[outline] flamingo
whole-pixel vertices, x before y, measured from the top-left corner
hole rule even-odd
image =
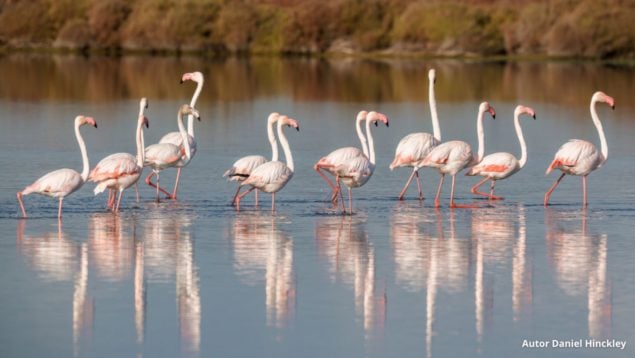
[[[605,163],[608,158],[608,150],[607,141],[604,133],[603,128],[596,110],[596,104],[599,102],[607,103],[613,110],[615,108],[614,99],[600,91],[593,93],[590,104],[590,110],[592,119],[600,137],[601,147],[601,152],[599,152],[596,146],[588,141],[577,139],[572,139],[560,147],[549,167],[546,171],[547,176],[553,169],[558,169],[563,173],[546,193],[544,199],[544,206],[549,205],[549,201],[551,194],[566,174],[578,176],[582,176],[583,182],[583,207],[587,208],[587,202],[586,179],[591,172],[599,168]]]
[[[194,137],[194,116],[190,115],[188,117],[187,136],[190,148],[190,155],[188,158],[183,154],[180,160],[175,166],[177,169],[177,174],[173,191],[171,194],[164,189],[159,187],[160,191],[167,195],[167,198],[176,199],[181,171],[183,167],[187,166],[195,154],[197,148],[197,144]],[[190,107],[194,108],[202,89],[204,82],[204,77],[202,73],[197,71],[198,72],[184,73],[180,82],[182,85],[185,81],[190,80],[196,82],[197,86],[190,102]],[[160,139],[159,143],[169,143],[183,148],[183,139],[179,131],[174,131],[165,135]],[[146,181],[150,186],[154,186],[150,179],[155,175],[154,171],[149,174],[149,175]]]
[[[349,208],[349,212],[352,216],[352,188],[361,187],[369,180],[373,173],[375,168],[375,157],[374,142],[370,128],[371,122],[377,125],[377,121],[382,121],[389,127],[389,121],[388,117],[375,111],[370,111],[366,117],[366,133],[368,140],[368,145],[369,157],[364,155],[351,158],[334,167],[336,175],[336,196],[338,192],[341,196],[340,182],[341,180],[348,188]],[[344,204],[342,199],[343,212],[345,212]]]
[[[521,148],[521,157],[519,161],[513,154],[505,152],[494,153],[486,156],[475,166],[470,169],[466,174],[471,176],[476,175],[485,177],[475,185],[471,190],[473,194],[486,196],[491,200],[502,200],[503,198],[494,195],[494,189],[496,181],[508,178],[524,167],[527,161],[527,149],[519,119],[520,114],[529,114],[534,120],[537,118],[533,109],[519,104],[515,109],[514,114],[514,123],[516,132]],[[479,192],[478,188],[488,180],[491,180],[491,184],[490,193]]]
[[[489,112],[495,119],[495,109],[487,102],[482,102],[479,107],[477,119],[478,154],[474,157],[471,146],[467,142],[455,140],[443,143],[434,148],[418,166],[424,166],[436,168],[441,175],[441,178],[435,199],[435,209],[440,206],[439,198],[446,174],[452,175],[452,184],[450,200],[450,208],[468,208],[473,206],[459,205],[454,203],[454,199],[455,177],[457,173],[466,168],[477,164],[481,161],[484,155],[484,145],[483,122],[484,113]]]
[[[80,132],[80,127],[86,124],[92,125],[97,129],[97,124],[93,118],[81,115],[74,118],[74,127],[76,139],[79,145],[82,157],[83,167],[81,174],[74,170],[70,169],[59,169],[48,173],[41,177],[36,181],[21,191],[17,192],[17,198],[24,218],[28,217],[27,216],[21,196],[35,193],[59,199],[58,218],[61,221],[63,200],[67,196],[80,189],[87,179],[89,172],[89,161],[86,149],[85,143]]]
[[[419,200],[423,199],[417,164],[427,156],[433,148],[437,146],[441,141],[441,134],[437,111],[434,87],[436,81],[435,70],[431,68],[428,73],[429,83],[429,101],[434,135],[424,132],[412,133],[404,137],[399,143],[396,150],[395,157],[390,166],[391,171],[399,167],[413,167],[413,171],[399,195],[399,200],[403,200],[406,192],[414,176],[416,176]]]
[[[314,168],[318,173],[327,183],[331,187],[332,191],[331,201],[337,204],[337,196],[338,190],[336,186],[321,170],[324,170],[336,177],[335,167],[352,158],[370,155],[368,154],[367,142],[361,127],[361,122],[365,120],[369,112],[363,110],[358,113],[356,120],[356,130],[362,149],[354,147],[345,147],[337,149],[330,153],[326,156],[321,158],[314,166]]]
[[[149,123],[144,113],[148,106],[148,102],[146,98],[142,98],[139,105],[139,112],[136,133],[136,138],[137,152],[136,157],[128,153],[116,153],[108,156],[100,161],[91,172],[88,179],[97,183],[94,192],[96,196],[107,188],[111,191],[118,190],[119,194],[116,205],[112,211],[118,212],[120,203],[124,190],[136,183],[141,175],[143,168],[145,156],[144,139],[142,128],[143,125],[149,128]],[[116,193],[113,195],[109,195],[109,207],[113,206]]]
[[[228,177],[228,181],[236,181],[241,182],[245,180],[255,168],[267,162],[267,160],[264,156],[258,155],[250,155],[238,159],[223,175],[223,177]],[[277,141],[274,132],[273,125],[278,119],[280,113],[273,112],[268,116],[267,125],[268,138],[271,145],[272,153],[272,157],[271,161],[278,161],[278,150]],[[241,188],[239,183],[231,204],[234,205]],[[258,205],[258,191],[256,188],[256,205]]]
[[[146,178],[146,184],[156,187],[156,201],[160,202],[159,193],[160,189],[159,178],[160,171],[166,168],[177,166],[183,156],[187,157],[187,162],[191,157],[191,149],[189,145],[188,135],[183,124],[182,117],[186,114],[192,115],[200,121],[200,116],[198,111],[189,105],[185,104],[180,107],[177,116],[177,124],[183,139],[183,146],[179,146],[171,143],[162,143],[154,144],[145,148],[145,166],[152,167],[153,174],[157,175],[157,182],[155,186],[151,182],[151,175]]]
[[[282,146],[287,164],[277,161],[273,161],[267,162],[255,168],[251,173],[248,178],[241,182],[240,186],[250,185],[251,188],[239,195],[236,199],[236,210],[240,211],[240,202],[242,198],[252,191],[256,189],[272,194],[272,202],[271,211],[275,212],[275,193],[281,190],[291,179],[294,173],[294,164],[292,154],[286,137],[282,128],[284,125],[295,128],[299,132],[299,123],[295,120],[285,115],[278,116],[277,130],[279,139]]]

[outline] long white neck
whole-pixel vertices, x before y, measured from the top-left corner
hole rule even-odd
[[[86,148],[85,143],[80,132],[80,126],[78,122],[75,126],[75,133],[77,141],[79,145],[82,157],[83,169],[81,175],[83,182],[87,180],[89,173],[89,161]]]
[[[190,104],[191,107],[196,108],[195,106],[199,96],[202,90],[204,79],[203,81],[202,77],[200,82],[197,82],[197,86],[195,91],[192,97]],[[194,117],[191,113],[188,117],[188,124],[187,131],[189,135],[193,138],[194,138]]]
[[[290,172],[294,172],[294,164],[292,154],[286,137],[282,129],[283,124],[281,120],[279,120],[277,128],[278,136],[285,156],[286,162],[287,167],[292,171]]]
[[[361,126],[361,122],[365,120],[365,117],[358,117],[356,121],[356,128],[357,134],[364,154],[367,158],[369,155],[368,148],[366,138],[362,130]]]
[[[603,127],[596,110],[596,105],[597,101],[592,100],[590,106],[590,110],[592,118],[598,132],[600,138],[601,144],[601,152],[603,156],[603,161],[606,161],[608,158],[608,147],[607,142],[604,131],[603,132]]]
[[[185,154],[188,161],[191,157],[191,150],[189,142],[188,134],[183,124],[183,117],[184,113],[180,110],[177,115],[177,124],[182,137],[183,143],[185,150]],[[191,113],[190,116],[192,116]]]
[[[143,167],[144,163],[145,155],[142,126],[143,126],[143,120],[142,113],[140,113],[140,117],[138,121],[138,124],[136,132],[137,157],[137,164],[139,167]]]
[[[515,113],[514,122],[514,124],[517,136],[520,144],[521,150],[521,158],[519,162],[520,169],[524,167],[527,161],[527,149],[525,140],[523,134],[519,119],[519,113]]]
[[[430,107],[433,130],[434,137],[440,142],[442,138],[441,133],[438,116],[436,100],[434,88],[434,81],[429,81],[429,103]]]
[[[483,126],[484,112],[486,112],[479,108],[479,111],[477,119],[477,132],[478,142],[477,161],[479,164],[482,160],[484,156],[485,149],[484,142],[484,135]]]
[[[279,157],[277,141],[275,136],[274,129],[274,125],[275,121],[268,121],[267,128],[268,135],[268,139],[271,145],[272,157],[271,161],[278,161]]]
[[[375,157],[374,142],[371,130],[371,128],[370,124],[371,120],[367,119],[366,124],[366,132],[368,141],[369,151],[369,158],[370,162],[374,165],[375,163]]]

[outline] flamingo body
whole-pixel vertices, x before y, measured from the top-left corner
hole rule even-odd
[[[251,173],[248,178],[241,182],[241,186],[248,185],[267,193],[274,193],[280,190],[289,182],[293,175],[293,172],[285,163],[277,161],[270,161],[272,162],[267,162],[255,168]]]
[[[391,170],[401,167],[414,167],[426,157],[434,147],[435,147],[440,143],[432,134],[423,132],[412,133],[403,138],[399,143],[397,147],[394,160],[390,165]]]
[[[179,168],[184,167],[189,163],[196,153],[197,147],[196,141],[192,135],[188,134],[188,143],[189,141],[191,155],[189,159],[185,156],[184,150],[180,160],[173,166]],[[177,131],[171,132],[165,135],[160,139],[159,144],[172,144],[178,147],[183,147],[183,139],[181,133]]]
[[[163,169],[176,166],[184,153],[183,148],[170,143],[159,143],[148,146],[145,150],[145,165],[150,167],[154,170],[163,170]]]
[[[335,174],[339,176],[344,184],[350,188],[362,187],[370,178],[374,171],[375,165],[371,163],[367,157],[363,156],[361,157],[354,157],[335,167]]]
[[[572,139],[561,146],[555,155],[553,160],[546,172],[548,175],[553,169],[558,169],[564,173],[576,176],[584,176],[601,167],[605,160],[602,154],[595,145],[585,140],[576,139]]]
[[[63,169],[59,169],[46,174],[38,179],[32,184],[26,187],[21,193],[23,195],[28,195],[34,193],[50,197],[59,198],[63,198],[71,194],[81,188],[84,183],[80,173],[72,169],[65,168]]]
[[[269,160],[263,156],[259,155],[249,155],[239,159],[233,164],[231,168],[226,171],[223,175],[223,177],[227,177],[229,181],[243,181],[250,176],[251,172],[256,168],[262,165]]]
[[[136,183],[140,176],[143,168],[137,164],[137,158],[131,154],[127,153],[116,153],[106,157],[99,162],[91,172],[88,179],[98,183],[94,191],[95,195],[103,192],[106,188],[111,189],[124,190]]]
[[[454,140],[443,143],[432,149],[426,158],[421,162],[421,166],[424,166],[436,168],[441,174],[446,174],[455,175],[460,171],[469,166],[476,161],[473,154],[470,144],[463,141]]]
[[[364,156],[363,150],[355,147],[344,147],[335,150],[320,159],[317,164],[322,168],[331,174],[336,175],[335,167],[353,158]]]
[[[492,179],[497,180],[505,179],[517,172],[521,169],[519,162],[515,156],[510,153],[500,152],[499,153],[495,153],[485,156],[481,162],[475,166],[471,168],[467,175],[478,175]]]

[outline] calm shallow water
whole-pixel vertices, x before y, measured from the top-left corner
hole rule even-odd
[[[635,150],[635,107],[631,101],[635,72],[630,68],[564,63],[375,62],[253,59],[220,61],[162,58],[87,59],[67,57],[17,57],[0,58],[0,163],[6,169],[0,172],[0,315],[0,356],[307,356],[368,357],[536,356],[626,357],[634,355],[635,271],[632,223],[635,216],[632,155]],[[183,71],[203,70],[207,81],[198,107],[204,120],[196,125],[198,153],[184,173],[179,202],[154,203],[151,189],[140,184],[141,202],[136,205],[132,191],[124,196],[121,215],[114,216],[105,210],[105,196],[93,197],[91,184],[65,200],[63,227],[57,227],[55,200],[32,196],[25,198],[30,220],[19,220],[15,192],[48,171],[63,167],[80,168],[81,160],[72,132],[72,118],[80,112],[95,117],[100,129],[82,128],[92,163],[115,151],[133,151],[137,104],[141,95],[149,98],[147,144],[174,129],[177,105],[189,101],[194,85],[177,83]],[[431,203],[439,177],[432,171],[422,171],[426,200],[419,204],[412,187],[407,202],[394,200],[410,171],[387,169],[398,140],[410,132],[431,130],[427,101],[427,68],[437,68],[437,95],[444,139],[464,139],[476,144],[475,119],[478,102],[488,99],[498,112],[497,121],[486,120],[486,152],[519,151],[510,116],[518,102],[535,108],[539,120],[522,122],[529,149],[527,168],[496,187],[506,201],[476,210],[434,210]],[[255,210],[248,198],[239,214],[227,204],[236,187],[220,177],[238,156],[269,152],[264,129],[268,112],[286,112],[301,122],[301,131],[288,133],[296,164],[296,176],[277,197],[278,213],[269,214],[269,197],[261,197],[261,210]],[[327,204],[328,189],[311,167],[321,156],[338,147],[357,144],[352,120],[361,108],[378,110],[391,116],[391,126],[374,129],[377,154],[377,171],[367,185],[355,192],[356,216],[342,217]],[[609,163],[589,177],[589,209],[581,211],[581,179],[567,177],[552,197],[554,207],[544,210],[541,197],[557,176],[543,174],[558,146],[571,137],[599,142],[588,113],[589,96],[598,88],[615,97],[617,109],[599,108],[609,142]],[[584,339],[588,338],[628,340],[626,349],[521,350],[522,339]],[[457,201],[474,203],[468,189],[477,179],[459,176]],[[174,172],[164,170],[161,182],[172,184]]]

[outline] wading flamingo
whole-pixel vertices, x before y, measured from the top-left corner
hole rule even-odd
[[[272,194],[272,202],[271,210],[275,212],[275,193],[282,189],[291,179],[294,173],[294,164],[292,155],[288,141],[283,131],[284,125],[294,128],[299,131],[299,123],[295,120],[290,118],[285,115],[278,116],[277,127],[278,137],[282,147],[287,164],[277,161],[273,161],[267,162],[255,168],[251,173],[249,177],[240,183],[240,186],[250,185],[251,188],[239,195],[236,199],[236,210],[240,211],[240,203],[241,199],[253,190],[257,189]]]
[[[267,160],[264,156],[258,155],[250,155],[238,159],[223,175],[223,177],[227,177],[229,181],[236,181],[240,183],[246,179],[255,168],[267,162]],[[270,143],[272,152],[272,157],[271,161],[278,161],[278,148],[273,126],[279,117],[279,113],[273,112],[268,116],[267,127],[268,139]],[[239,184],[232,200],[231,205],[234,205],[241,188],[240,184]],[[258,206],[258,189],[255,189],[255,205]]]
[[[160,191],[167,195],[167,198],[176,199],[181,171],[183,167],[187,166],[196,153],[197,145],[194,136],[194,115],[188,115],[187,136],[190,148],[190,156],[188,157],[182,154],[180,161],[175,166],[177,169],[177,174],[173,191],[171,194],[164,189],[159,187]],[[196,104],[204,83],[204,77],[202,73],[197,71],[198,72],[184,73],[180,82],[182,85],[185,81],[190,80],[196,82],[197,86],[190,103],[190,107],[195,108]],[[175,131],[167,134],[162,137],[159,143],[169,143],[184,148],[183,143],[183,139],[179,131]],[[151,172],[149,178],[151,179],[155,172]],[[154,186],[150,179],[149,185]],[[145,182],[149,182],[147,178]]]
[[[389,126],[389,120],[387,116],[377,112],[371,111],[366,117],[366,132],[368,143],[369,157],[364,155],[348,159],[334,168],[336,175],[336,195],[341,193],[340,180],[348,187],[349,213],[352,214],[352,188],[361,187],[369,180],[373,173],[375,168],[375,157],[374,142],[370,127],[371,122],[377,125],[377,121],[382,121],[387,126]],[[342,202],[343,211],[345,212],[343,197]]]
[[[583,182],[583,207],[587,207],[586,177],[593,171],[599,168],[605,163],[608,158],[608,150],[607,141],[604,133],[603,128],[596,110],[596,103],[601,102],[608,104],[613,109],[615,108],[614,99],[599,90],[593,94],[590,104],[590,110],[592,119],[600,137],[601,147],[601,152],[599,152],[596,146],[588,141],[577,139],[572,139],[560,147],[553,160],[546,172],[548,175],[553,169],[558,169],[563,173],[546,193],[544,199],[544,206],[549,205],[549,200],[553,191],[566,174],[578,176],[582,176]]]
[[[148,129],[149,123],[144,113],[148,106],[148,102],[146,98],[142,98],[139,105],[139,112],[136,133],[136,140],[137,152],[136,157],[128,153],[116,153],[108,156],[100,161],[91,172],[89,176],[89,180],[97,183],[94,190],[95,196],[108,188],[111,192],[109,196],[108,205],[115,212],[119,211],[120,203],[124,190],[137,183],[143,169],[145,157],[144,137],[142,128],[144,124]],[[114,200],[116,195],[115,189],[119,194],[116,204],[113,209]]]
[[[183,124],[182,117],[187,114],[192,115],[200,121],[200,116],[197,110],[184,103],[180,108],[177,114],[177,124],[183,139],[183,146],[178,146],[171,143],[160,143],[149,146],[145,149],[145,166],[150,166],[157,177],[157,181],[156,185],[151,182],[151,176],[146,177],[146,184],[156,187],[156,201],[160,202],[159,193],[160,188],[159,177],[160,171],[166,168],[174,167],[180,162],[183,155],[189,160],[191,156],[189,141],[187,141],[187,133]]]
[[[423,198],[417,164],[423,160],[430,152],[434,148],[441,142],[441,134],[437,111],[434,87],[436,81],[435,70],[431,68],[428,73],[429,83],[429,101],[434,135],[424,132],[412,133],[403,138],[399,143],[397,147],[394,159],[390,165],[391,170],[400,167],[413,167],[413,171],[399,195],[399,200],[403,200],[406,192],[414,176],[416,176],[419,200]]]
[[[502,152],[494,153],[486,156],[475,166],[470,169],[466,174],[470,176],[477,175],[485,177],[471,188],[471,193],[478,195],[486,196],[491,200],[502,200],[503,198],[494,195],[494,189],[496,181],[508,178],[524,167],[527,161],[527,149],[519,119],[520,114],[526,114],[536,119],[535,113],[533,109],[519,104],[515,109],[514,114],[514,123],[521,150],[521,157],[519,161],[512,153]],[[480,192],[477,189],[488,180],[491,180],[490,193]]]
[[[363,110],[358,113],[356,120],[356,131],[361,145],[361,149],[354,147],[345,147],[337,149],[330,153],[326,156],[321,158],[314,166],[314,168],[318,173],[327,183],[331,187],[332,191],[331,201],[337,204],[337,196],[338,190],[336,186],[322,171],[323,170],[336,177],[336,174],[334,168],[339,165],[352,158],[370,155],[368,154],[367,142],[361,127],[361,122],[365,120],[369,112]]]
[[[441,179],[438,188],[434,204],[437,209],[440,205],[439,198],[446,174],[452,175],[452,184],[450,198],[450,208],[469,208],[473,206],[455,204],[454,199],[455,177],[457,173],[466,168],[477,164],[481,161],[484,155],[484,144],[483,121],[484,113],[489,112],[495,119],[495,112],[494,108],[490,106],[488,102],[482,102],[479,107],[477,119],[478,153],[476,157],[474,157],[471,146],[467,142],[455,140],[443,143],[434,148],[420,164],[419,166],[424,166],[436,168],[441,175]]]
[[[97,129],[97,124],[93,118],[80,115],[74,119],[74,128],[77,141],[79,145],[82,157],[83,167],[81,174],[74,170],[70,169],[59,169],[46,174],[20,192],[17,192],[17,198],[24,218],[28,217],[27,216],[21,196],[35,193],[59,199],[58,216],[61,220],[62,212],[63,199],[67,196],[78,190],[84,184],[88,177],[89,171],[89,161],[86,149],[85,143],[80,132],[80,127],[86,124],[92,125]]]

